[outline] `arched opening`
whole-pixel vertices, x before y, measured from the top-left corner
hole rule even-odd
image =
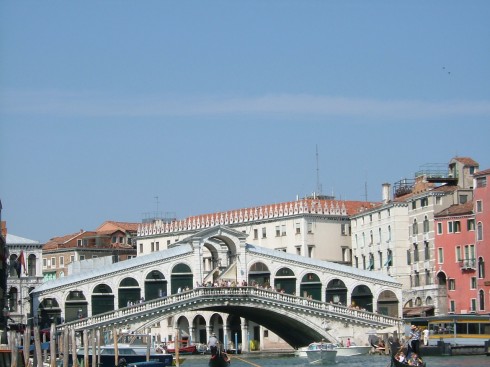
[[[394,292],[389,290],[384,290],[379,296],[377,304],[377,310],[379,314],[381,314],[392,317],[398,317],[398,308],[399,302]]]
[[[327,283],[325,302],[344,305],[344,307],[347,303],[347,288],[342,280],[338,279],[333,279]]]
[[[98,284],[94,289],[92,293],[91,299],[92,309],[92,315],[95,315],[114,310],[114,299],[115,297],[112,290],[108,285],[104,284]]]
[[[165,297],[167,294],[167,281],[164,276],[161,272],[157,270],[153,270],[146,276],[145,283],[145,300],[148,301],[154,299]]]
[[[237,351],[235,350],[241,350],[242,341],[241,330],[241,320],[239,316],[235,315],[229,315],[228,319],[228,323],[230,332],[231,339],[226,346],[227,350],[232,350],[232,353]]]
[[[27,272],[28,276],[36,276],[36,257],[34,254],[30,254],[28,257],[28,264]]]
[[[280,269],[276,272],[274,280],[274,288],[278,291],[293,295],[296,291],[296,278],[294,272],[290,269],[285,267]]]
[[[206,325],[206,321],[202,315],[198,315],[194,318],[193,323],[194,330],[195,336],[195,342],[198,343],[203,344],[207,344]]]
[[[41,329],[48,328],[52,323],[59,324],[65,321],[61,317],[61,309],[56,299],[54,298],[46,298],[40,303],[37,316],[38,320],[38,324]],[[65,319],[66,317],[66,305],[65,307]]]
[[[248,275],[248,284],[251,286],[257,286],[255,285],[266,287],[270,286],[270,272],[268,268],[264,263],[260,262],[256,262],[250,267]]]
[[[66,322],[72,321],[74,320],[83,318],[88,316],[87,313],[87,309],[88,303],[84,294],[82,290],[74,290],[69,292],[68,296],[65,302],[65,318]]]
[[[139,284],[134,278],[128,277],[121,281],[118,290],[118,297],[119,299],[118,303],[118,307],[121,308],[127,307],[139,302],[141,298],[141,290]]]
[[[179,290],[182,291],[186,289],[193,289],[193,274],[189,266],[185,264],[181,263],[175,266],[172,271],[171,276],[171,294],[178,293]]]
[[[301,279],[300,290],[300,296],[316,300],[321,300],[321,287],[322,285],[319,278],[316,274],[312,273],[308,273]]]
[[[360,309],[363,309],[372,312],[373,310],[373,296],[371,292],[370,288],[365,285],[359,285],[354,288],[351,297],[351,305]]]

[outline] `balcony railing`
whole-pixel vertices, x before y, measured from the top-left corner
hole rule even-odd
[[[467,269],[472,270],[476,269],[476,259],[463,259],[465,260],[460,260],[459,263],[462,270],[466,270]]]

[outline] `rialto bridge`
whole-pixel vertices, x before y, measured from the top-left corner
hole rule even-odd
[[[169,341],[177,335],[186,336],[190,342],[205,343],[210,332],[214,331],[224,343],[237,341],[245,352],[250,347],[249,340],[257,340],[261,346],[267,329],[295,348],[323,338],[334,342],[344,335],[348,336],[359,344],[366,344],[368,330],[397,329],[401,314],[401,285],[386,275],[245,244],[247,235],[224,226],[218,226],[200,232],[174,244],[171,248],[110,265],[96,266],[91,270],[50,281],[32,291],[33,305],[41,326],[47,327],[51,323],[56,323],[60,329],[68,327],[78,330],[104,328],[110,330],[114,328],[150,332],[158,339]],[[216,268],[206,272],[201,260],[204,248],[212,254]]]

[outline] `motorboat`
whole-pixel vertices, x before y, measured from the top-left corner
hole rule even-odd
[[[348,346],[342,346],[336,345],[335,348],[337,351],[337,357],[347,357],[364,355],[368,354],[372,350],[372,346],[363,346],[353,345],[346,347]]]
[[[134,363],[147,361],[147,353],[148,349],[146,345],[119,343],[117,345],[117,362],[116,359],[116,346],[113,344],[106,345],[100,347],[100,360],[98,366],[105,367],[113,367],[116,365],[122,367]],[[173,362],[173,355],[169,353],[161,353],[150,347],[149,360],[163,363],[165,367],[168,366],[172,366]],[[77,357],[79,360],[84,358],[84,348],[77,349]],[[92,348],[89,348],[88,353],[89,358],[87,367],[91,367],[92,357]]]
[[[334,344],[325,342],[315,342],[308,345],[306,352],[307,357],[310,364],[335,364],[336,362],[337,351]]]

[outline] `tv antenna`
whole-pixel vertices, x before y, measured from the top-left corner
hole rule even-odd
[[[317,186],[316,190],[317,190],[316,194],[319,195],[323,194],[322,193],[322,187],[320,182],[319,171],[319,158],[318,149],[318,145],[316,145],[316,164]]]

